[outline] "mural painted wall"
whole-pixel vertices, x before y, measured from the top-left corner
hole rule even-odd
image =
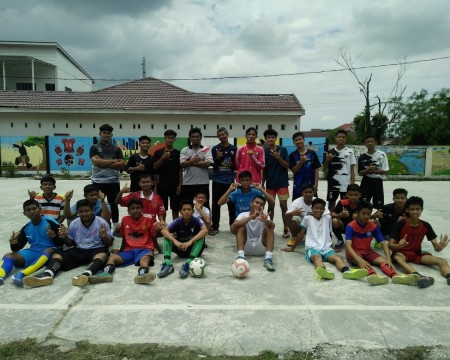
[[[450,175],[450,146],[436,146],[432,148],[432,175]]]
[[[47,167],[46,158],[46,152],[45,137],[30,137],[22,136],[2,137],[0,139],[0,155],[2,171],[7,171],[8,168],[14,167],[15,172],[22,173],[45,172]]]
[[[389,169],[388,175],[424,175],[425,173],[426,147],[393,146],[378,146],[377,149],[385,152],[388,158],[390,171]],[[363,146],[351,146],[355,149],[355,154],[358,160],[360,155],[366,151],[366,147],[362,145]]]

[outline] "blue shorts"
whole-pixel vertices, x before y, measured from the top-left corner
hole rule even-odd
[[[17,252],[19,254],[23,257],[25,261],[24,264],[23,268],[26,268],[33,264],[43,253],[45,249],[41,249],[37,250],[29,248],[27,249],[23,249]]]
[[[142,257],[146,255],[153,256],[153,251],[150,249],[134,249],[136,250],[123,251],[118,253],[117,255],[121,257],[124,261],[125,262],[119,266],[123,267],[134,265],[139,266],[140,260]]]
[[[306,249],[305,253],[305,257],[308,262],[313,263],[311,259],[312,256],[315,255],[319,255],[322,257],[323,261],[328,261],[328,258],[331,256],[336,254],[336,252],[330,247],[331,248],[321,249],[323,250],[318,250],[314,248],[310,248]]]

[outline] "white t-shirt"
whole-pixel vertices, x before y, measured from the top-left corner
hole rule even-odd
[[[288,206],[287,213],[300,209],[304,209],[301,212],[300,217],[303,219],[307,214],[311,214],[312,210],[312,204],[310,205],[306,204],[303,197],[300,197],[296,199]],[[330,212],[328,208],[325,208],[324,214],[322,215],[326,215],[330,214]],[[314,201],[315,197],[313,197]]]
[[[306,215],[302,221],[301,226],[306,229],[305,244],[305,248],[313,248],[318,250],[322,250],[331,247],[332,243],[331,235],[330,234],[332,230],[332,220],[330,215],[323,215],[319,221],[313,215]]]
[[[210,218],[210,211],[207,207],[203,206],[202,205],[202,210],[206,215],[206,216]],[[194,210],[193,217],[201,218],[202,220],[202,217],[199,211],[194,207]]]
[[[334,148],[329,152],[333,154],[333,158],[328,166],[328,190],[333,191],[346,192],[348,186],[351,182],[351,167],[356,164],[356,160],[353,149],[345,147],[340,150]]]
[[[370,164],[374,164],[378,170],[383,170],[387,172],[389,169],[388,160],[384,151],[377,150],[372,154],[364,153],[359,157],[358,162],[358,172],[367,168],[368,168]],[[385,175],[381,174],[377,174],[369,173],[364,175],[365,177],[383,179]]]
[[[247,236],[247,240],[250,240],[252,243],[257,242],[261,239],[265,226],[265,224],[261,221],[258,219],[254,219],[256,220],[250,220],[250,221],[246,223]],[[240,213],[237,217],[236,220],[241,220],[250,216],[250,212],[242,212],[244,213]]]

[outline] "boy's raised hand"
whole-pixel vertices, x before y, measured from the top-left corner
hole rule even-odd
[[[28,190],[28,194],[31,200],[34,200],[36,195],[38,194],[34,191],[32,191]]]
[[[74,190],[73,189],[71,190],[66,192],[65,196],[65,200],[68,201],[70,201],[72,199]]]
[[[230,190],[236,190],[238,188],[239,184],[237,183],[232,183],[230,186]]]
[[[103,222],[101,225],[100,231],[100,235],[102,239],[107,237],[108,235],[107,231],[106,226]]]
[[[349,217],[350,214],[348,210],[346,210],[348,209],[344,207],[341,213],[342,216],[340,217]]]
[[[439,246],[439,251],[443,250],[448,244],[450,240],[447,234],[442,235],[441,233],[440,237]]]
[[[14,231],[12,231],[12,235],[9,240],[10,244],[17,244],[18,242],[18,237],[19,233],[17,233]]]
[[[63,238],[66,238],[68,234],[68,228],[63,224],[61,224],[60,227],[59,232],[59,236]]]
[[[128,183],[125,183],[125,185],[121,190],[122,193],[130,193],[131,191],[130,186],[129,188]]]
[[[57,235],[52,229],[50,226],[51,225],[47,225],[46,227],[47,231],[47,235],[51,238],[52,238],[52,239],[56,237]]]
[[[384,215],[381,209],[378,209],[372,216],[376,218],[383,218],[384,216]]]
[[[409,244],[406,240],[407,236],[407,234],[405,234],[404,238],[401,239],[398,244],[400,247],[404,247],[408,245]]]
[[[105,200],[105,195],[100,189],[98,195],[100,200],[102,201],[100,202],[104,202]]]

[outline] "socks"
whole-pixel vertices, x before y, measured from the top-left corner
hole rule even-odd
[[[52,277],[54,277],[60,269],[62,265],[62,261],[59,259],[52,258],[49,262],[46,270],[47,271],[43,272]]]
[[[265,259],[272,259],[273,257],[273,253],[269,251],[266,251],[265,255]]]
[[[13,262],[14,261],[10,258],[7,257],[3,259],[0,264],[0,277],[5,278],[12,270],[14,266]]]
[[[147,267],[140,267],[138,271],[138,274],[141,275],[147,274],[149,272],[149,268]]]
[[[332,230],[337,239],[337,243],[338,245],[342,245],[344,243],[343,236],[342,232],[340,228],[333,228]]]
[[[380,268],[384,274],[385,274],[391,278],[394,276],[398,275],[395,270],[391,268],[384,262],[383,261],[380,265]]]
[[[171,257],[172,249],[173,249],[171,241],[165,238],[164,237],[163,248],[163,252],[165,264],[170,266],[171,264],[172,266]]]
[[[41,268],[48,262],[52,255],[44,251],[42,255],[31,265],[23,270],[21,272],[26,276],[30,275],[37,271]]]
[[[238,250],[238,257],[245,258],[245,254],[244,250]]]
[[[350,270],[348,266],[345,266],[343,267],[339,270],[343,273],[349,270]]]
[[[113,274],[115,270],[116,266],[113,264],[107,264],[104,269],[104,272],[111,274]]]
[[[105,262],[98,258],[97,258],[93,260],[93,261],[90,265],[83,273],[83,275],[91,276],[94,274],[95,274],[103,268],[104,263]]]
[[[199,256],[203,248],[204,242],[204,238],[200,238],[202,239],[199,239],[193,244],[192,249],[190,253],[189,257],[186,261],[186,263],[190,264],[193,259]]]

